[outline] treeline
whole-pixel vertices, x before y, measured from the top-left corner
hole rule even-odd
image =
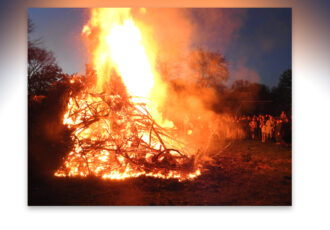
[[[291,68],[283,72],[281,76],[279,76],[279,81],[278,85],[271,88],[266,85],[258,83],[253,83],[246,80],[237,80],[229,87],[223,86],[216,91],[219,98],[218,102],[213,105],[213,109],[218,112],[227,112],[232,114],[243,115],[266,114],[278,115],[284,110],[287,114],[291,114],[292,100],[292,73]]]
[[[224,56],[219,52],[211,51],[204,48],[197,48],[183,58],[185,60],[180,63],[175,63],[168,61],[164,63],[159,63],[159,69],[162,77],[165,81],[170,83],[170,88],[176,92],[185,95],[198,95],[194,89],[200,89],[201,93],[206,89],[215,92],[216,96],[212,95],[212,99],[208,98],[205,102],[206,106],[218,113],[227,113],[240,115],[269,114],[277,115],[284,111],[288,114],[291,114],[292,98],[292,76],[291,69],[285,70],[278,78],[278,84],[274,87],[270,88],[269,86],[263,84],[251,82],[247,80],[236,80],[230,86],[227,83],[231,76],[228,70],[228,64]]]

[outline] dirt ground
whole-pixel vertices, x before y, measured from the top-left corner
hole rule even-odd
[[[192,181],[179,182],[175,180],[165,180],[146,177],[133,178],[122,181],[113,181],[96,178],[78,179],[80,178],[32,177],[29,174],[28,199],[28,205],[186,205],[292,205],[291,147],[285,147],[270,143],[246,140],[233,142],[230,146],[220,153],[213,156],[214,160],[207,165],[201,176]]]

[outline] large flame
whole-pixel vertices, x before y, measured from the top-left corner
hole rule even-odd
[[[147,98],[150,96],[150,92],[154,84],[154,76],[152,68],[147,55],[146,50],[142,44],[142,37],[139,28],[135,25],[131,16],[130,15],[130,9],[92,9],[92,16],[89,24],[84,26],[83,33],[88,36],[91,34],[91,30],[97,30],[98,33],[97,38],[98,38],[96,47],[93,51],[93,64],[97,73],[98,78],[97,85],[98,89],[102,89],[103,85],[111,75],[111,69],[113,68],[117,70],[122,77],[128,90],[131,95]]]
[[[126,116],[123,111],[111,112],[108,109],[109,104],[114,105],[118,102],[119,95],[108,95],[105,103],[100,95],[102,93],[106,93],[107,87],[115,73],[121,77],[129,95],[133,96],[132,100],[136,107],[138,103],[144,103],[146,110],[137,109],[149,116],[149,111],[155,123],[160,124],[162,127],[173,127],[173,123],[162,118],[161,112],[158,112],[158,107],[161,106],[163,99],[166,96],[166,85],[161,80],[155,68],[156,49],[151,41],[142,33],[140,28],[144,25],[139,24],[139,27],[135,23],[131,14],[131,10],[126,8],[113,9],[91,9],[91,17],[88,24],[83,27],[83,36],[86,37],[92,57],[92,64],[96,72],[97,80],[94,86],[88,90],[93,91],[93,95],[82,93],[74,98],[71,98],[68,104],[67,112],[64,114],[64,124],[70,128],[75,128],[72,138],[74,142],[74,150],[69,153],[62,168],[55,173],[56,176],[86,176],[92,174],[103,178],[123,179],[128,177],[136,177],[141,175],[160,177],[160,178],[178,178],[185,179],[185,178],[193,178],[200,174],[199,169],[192,172],[185,173],[185,178],[182,178],[180,172],[175,170],[165,170],[167,172],[149,171],[139,170],[123,157],[117,154],[118,147],[112,143],[122,142],[117,145],[126,145],[129,149],[132,144],[132,129],[134,121]],[[160,150],[165,148],[163,142],[152,136],[152,131],[139,130],[137,135],[142,141],[149,142],[151,146]],[[100,119],[97,122],[94,122],[86,128],[84,121],[90,119],[94,112],[107,111],[102,115],[111,117],[108,119]],[[91,142],[105,142],[107,149],[88,150]],[[114,132],[114,126],[121,126],[121,131],[115,131],[114,137],[109,134]],[[138,153],[125,153],[127,158],[134,158]],[[178,144],[169,140],[167,143],[171,147],[178,147]],[[124,111],[134,113],[135,110],[128,107]],[[173,157],[179,160],[180,156],[175,156],[173,152]],[[149,161],[147,153],[144,160]],[[87,151],[83,151],[83,147],[88,149]],[[111,124],[111,120],[117,124]],[[145,9],[141,13],[146,13]],[[128,140],[125,144],[123,140]]]
[[[156,60],[156,55],[157,47],[144,36],[139,28],[134,22],[129,8],[120,8],[116,9],[110,8],[91,9],[91,18],[88,24],[83,27],[83,35],[87,36],[90,45],[92,56],[92,62],[97,74],[97,90],[102,91],[107,82],[115,70],[121,77],[130,95],[134,96],[133,101],[141,101],[147,103],[147,107],[156,121],[164,126],[172,127],[173,123],[164,119],[158,109],[161,106],[163,99],[166,95],[166,86],[161,80],[155,66]],[[139,12],[146,13],[145,8]],[[144,27],[141,23],[139,27]]]

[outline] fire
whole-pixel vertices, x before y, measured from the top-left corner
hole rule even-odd
[[[149,98],[150,93],[152,88],[154,84],[153,73],[144,48],[141,43],[142,38],[139,29],[136,27],[131,19],[127,19],[129,20],[124,21],[123,25],[119,25],[115,26],[111,32],[107,37],[107,42],[111,58],[116,63],[119,73],[123,78],[125,84],[130,94],[145,98]],[[127,68],[128,65],[131,68]]]
[[[98,75],[97,88],[101,90],[105,83],[111,75],[111,70],[114,69],[118,71],[124,82],[130,94],[140,97],[147,98],[150,96],[150,92],[154,84],[153,72],[147,56],[146,51],[142,43],[142,38],[140,30],[134,23],[130,15],[130,9],[93,9],[90,25],[86,25],[83,29],[83,34],[87,36],[91,35],[91,30],[94,28],[99,28],[99,38],[97,47],[93,52],[93,64]]]
[[[163,119],[162,115],[158,112],[158,108],[161,104],[166,92],[166,86],[161,80],[155,66],[157,49],[154,44],[141,33],[141,31],[134,22],[129,8],[107,9],[102,8],[100,9],[92,9],[91,14],[91,19],[89,24],[85,25],[82,32],[92,43],[91,48],[92,58],[92,62],[97,74],[97,90],[102,91],[109,80],[114,70],[121,76],[129,94],[134,96],[133,101],[147,103],[148,109],[156,121],[164,126],[173,127],[173,122]],[[146,9],[141,9],[141,13],[145,13]],[[97,36],[97,45],[93,44]]]
[[[105,179],[122,179],[144,175],[166,179],[171,178],[176,178],[180,180],[191,179],[201,174],[199,168],[194,167],[194,159],[186,145],[177,140],[177,136],[170,132],[169,128],[175,129],[173,123],[163,118],[157,108],[162,104],[162,99],[166,94],[166,85],[162,83],[155,67],[156,48],[146,37],[141,30],[134,21],[130,9],[126,8],[118,9],[92,9],[90,21],[83,28],[82,33],[87,39],[92,58],[92,64],[95,70],[97,78],[95,85],[82,91],[77,95],[70,97],[63,121],[65,125],[74,130],[71,136],[74,144],[73,150],[68,154],[62,167],[56,172],[55,176],[84,176],[92,175],[99,176]],[[146,10],[142,8],[141,13],[145,14]],[[120,90],[122,84],[126,90]]]

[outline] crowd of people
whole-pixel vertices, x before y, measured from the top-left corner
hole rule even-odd
[[[275,116],[268,114],[262,114],[249,116],[247,115],[235,116],[227,114],[219,115],[210,120],[211,122],[207,122],[207,126],[199,125],[193,125],[194,123],[187,118],[183,127],[185,127],[184,132],[189,135],[195,133],[200,139],[200,133],[205,133],[205,130],[211,130],[213,137],[219,140],[240,140],[247,139],[259,141],[264,143],[271,142],[281,145],[287,145],[291,143],[292,123],[291,116],[288,116],[283,110],[279,116]],[[203,119],[209,121],[209,120]]]
[[[277,144],[286,145],[291,143],[291,134],[292,130],[291,125],[291,115],[289,118],[284,111],[278,116],[273,116],[268,114],[264,115],[260,114],[261,115],[246,116],[248,115],[236,116],[223,116],[216,121],[217,125],[214,126],[215,122],[210,123],[212,127],[214,134],[220,139],[250,139],[260,141],[264,143],[267,142],[274,142]]]
[[[277,144],[286,144],[291,142],[291,115],[289,118],[287,115],[283,110],[279,117],[273,116],[268,114],[264,115],[243,116],[238,119],[240,125],[243,130],[245,138],[255,140],[259,140],[264,143],[265,142],[274,142]]]

